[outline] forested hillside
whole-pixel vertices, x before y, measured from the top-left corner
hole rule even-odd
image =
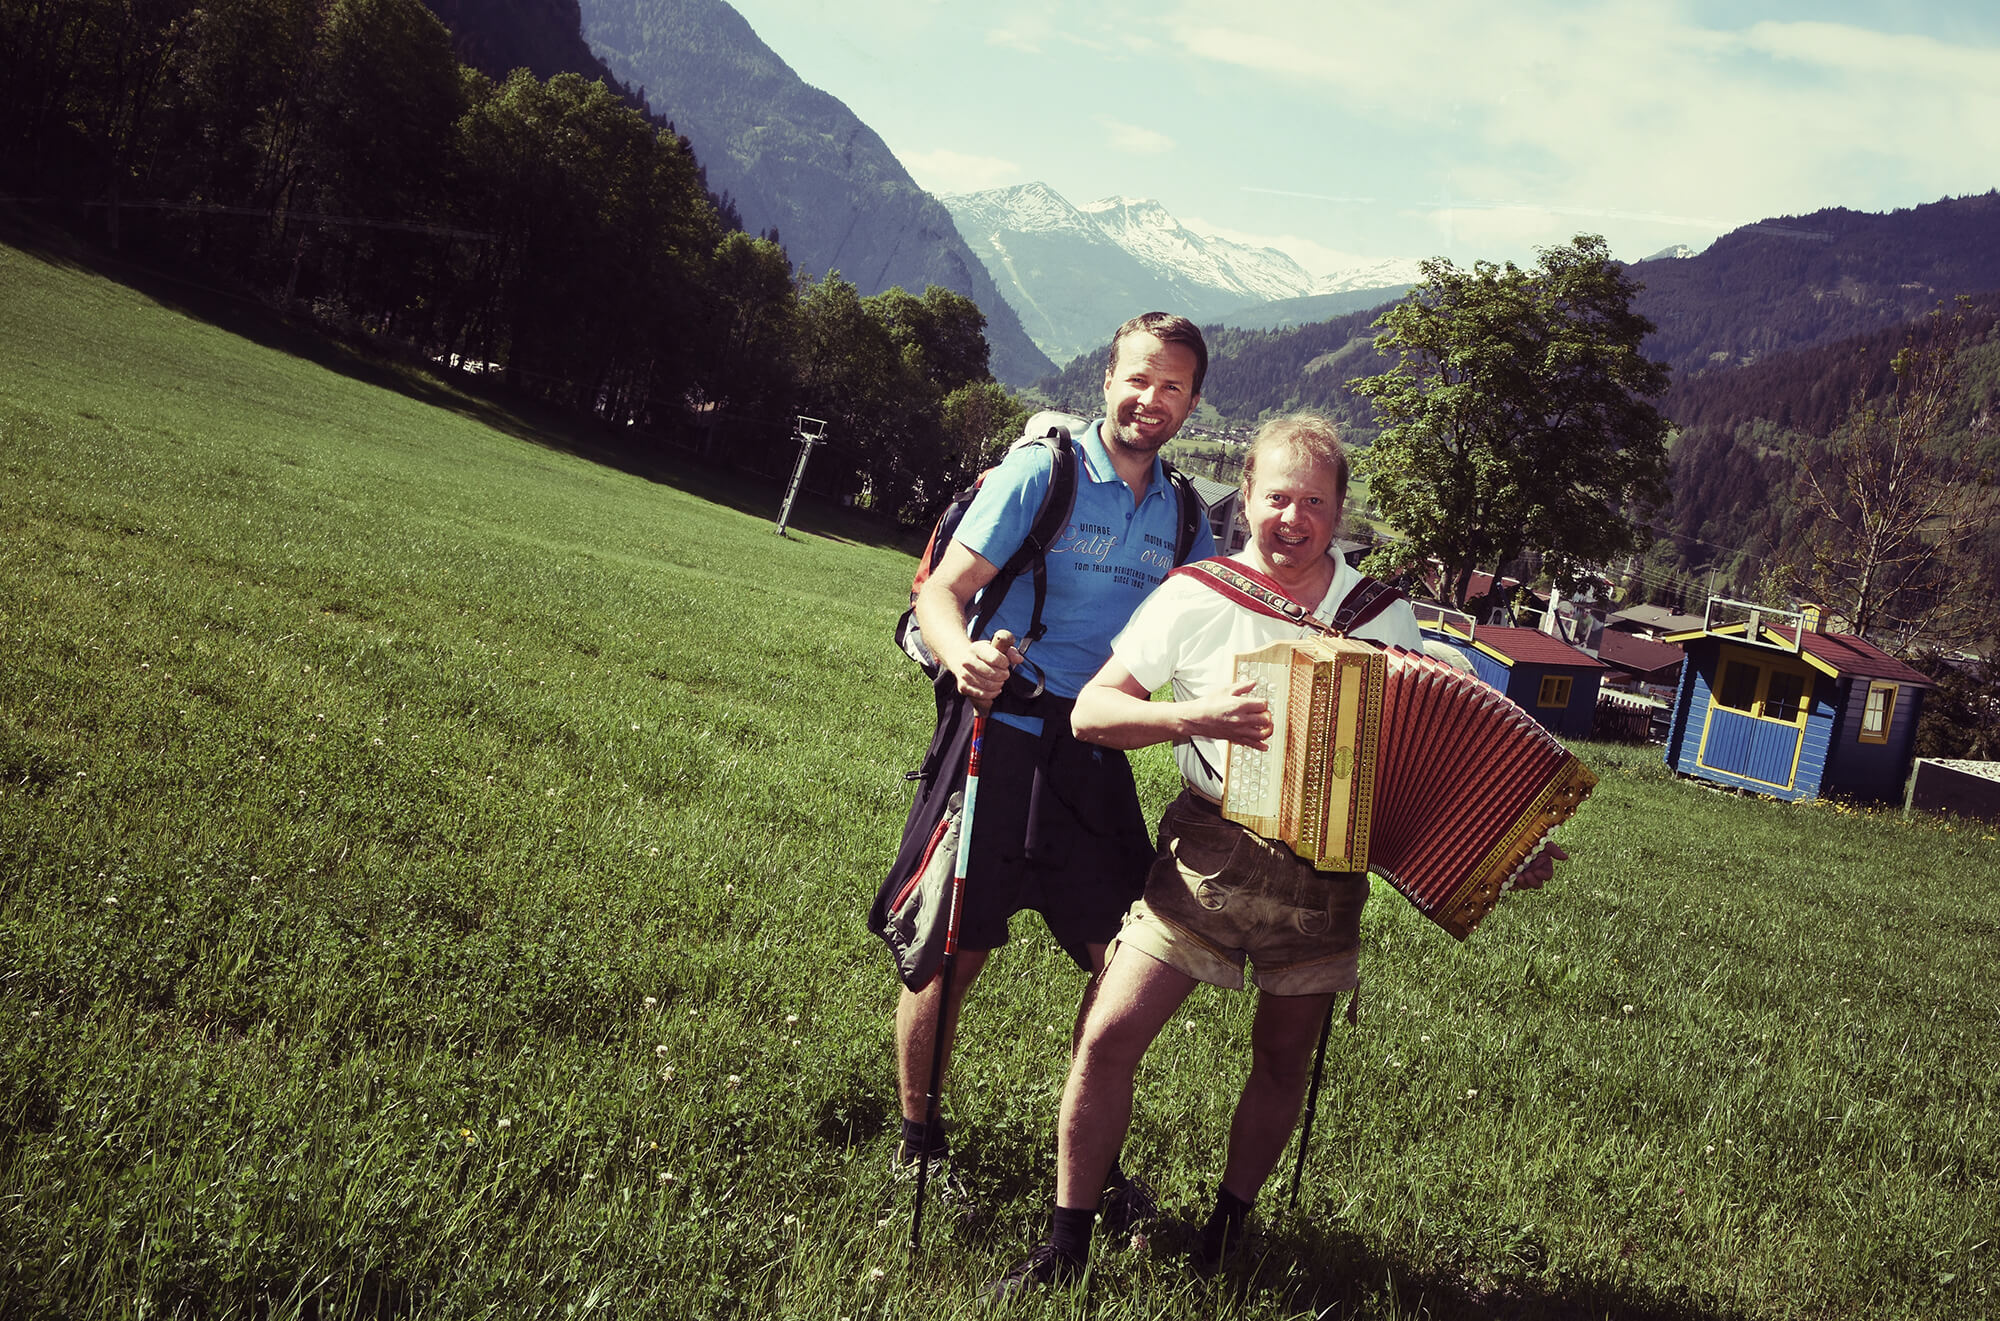
[[[1694,258],[1640,262],[1632,272],[1645,286],[1636,307],[1657,326],[1646,347],[1650,356],[1666,361],[1678,376],[1745,365],[1772,353],[1827,343],[1902,323],[1957,295],[2000,289],[2000,190],[1879,214],[1832,208],[1799,217],[1781,217],[1733,230]]]
[[[461,62],[501,81],[515,68],[526,68],[539,79],[546,79],[564,71],[579,74],[591,81],[603,79],[619,87],[623,86],[583,39],[577,0],[424,0],[451,32],[453,48]],[[643,107],[641,96],[635,89],[629,99]]]
[[[1814,348],[1777,353],[1744,368],[1678,376],[1661,403],[1679,430],[1670,456],[1673,505],[1667,525],[1675,561],[1686,567],[1726,557],[1744,579],[1754,578],[1781,559],[1796,558],[1809,511],[1796,503],[1796,481],[1813,442],[1826,440],[1850,422],[1859,406],[1880,406],[1896,387],[1894,362],[1921,319]],[[2000,341],[1987,330],[1963,351],[1963,379],[1945,420],[1945,445],[1951,452],[1969,457],[1973,472],[2000,473]],[[2000,318],[2000,294],[1990,293],[1969,302],[1969,319],[1985,328]],[[1989,529],[1984,557],[2000,568],[2000,527]]]
[[[780,245],[737,232],[712,199],[688,141],[644,118],[620,90],[570,71],[542,79],[520,67],[498,81],[459,62],[446,26],[417,0],[332,0],[277,21],[262,0],[128,7],[110,0],[51,6],[0,5],[0,189],[31,209],[24,218],[0,211],[0,227],[58,225],[88,236],[119,263],[135,263],[346,342],[368,355],[463,372],[516,403],[550,404],[602,423],[605,448],[644,464],[668,446],[769,475],[786,473],[798,451],[792,418],[806,412],[831,424],[812,478],[818,491],[894,519],[922,521],[980,460],[983,442],[1006,428],[1015,406],[991,379],[983,313],[967,298],[942,288],[867,296],[835,277],[798,283]],[[573,4],[502,10],[468,47],[496,57],[562,29]]]
[[[750,230],[778,234],[801,272],[816,279],[836,270],[867,295],[898,287],[918,293],[934,283],[971,298],[984,311],[995,375],[1021,385],[1048,371],[1052,363],[1031,341],[983,266],[960,236],[943,204],[920,188],[879,136],[832,93],[808,85],[723,0],[583,0],[584,36],[619,75],[645,88],[649,103],[687,136],[705,163],[711,186],[731,197]]]

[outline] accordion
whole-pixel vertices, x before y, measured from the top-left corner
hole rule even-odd
[[[1229,744],[1222,815],[1290,848],[1320,870],[1379,873],[1429,918],[1461,940],[1488,914],[1555,827],[1571,815],[1597,782],[1595,776],[1520,707],[1480,680],[1428,655],[1342,638],[1320,638],[1276,643],[1235,657],[1235,681],[1254,681],[1269,704],[1274,728],[1266,751]]]

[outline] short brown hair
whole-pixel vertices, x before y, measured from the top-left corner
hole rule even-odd
[[[1291,457],[1331,467],[1335,473],[1337,494],[1344,505],[1349,486],[1349,462],[1334,422],[1329,418],[1316,412],[1300,411],[1266,421],[1255,434],[1245,459],[1241,485],[1243,504],[1248,511],[1258,458],[1267,453],[1279,450]]]
[[[1183,316],[1155,311],[1135,316],[1120,326],[1111,342],[1107,372],[1116,371],[1120,346],[1124,338],[1135,333],[1149,333],[1164,343],[1184,345],[1192,351],[1197,361],[1192,384],[1192,394],[1200,395],[1208,363],[1208,352],[1200,328]]]

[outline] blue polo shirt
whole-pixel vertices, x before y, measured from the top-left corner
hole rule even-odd
[[[1026,654],[1053,694],[1072,699],[1111,655],[1111,641],[1140,603],[1170,572],[1179,520],[1177,496],[1155,457],[1144,497],[1135,504],[1131,490],[1116,472],[1100,436],[1101,417],[1075,439],[1079,465],[1076,497],[1069,524],[1056,538],[1047,557],[1048,587],[1042,616],[1047,632]],[[1024,541],[1050,481],[1054,457],[1040,445],[1014,449],[984,482],[955,532],[955,539],[991,563],[1001,565]],[[1032,573],[1025,571],[1014,580],[991,626],[1024,635],[1033,613]],[[1202,559],[1216,553],[1206,519],[1199,522],[1189,559]]]

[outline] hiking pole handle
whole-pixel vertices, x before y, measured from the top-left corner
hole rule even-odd
[[[1011,630],[999,629],[990,640],[991,645],[1001,653],[1002,661],[1008,665],[1010,678],[1015,661],[1008,660],[1007,653],[1011,651],[1025,661],[1024,648],[1020,646],[1016,635]],[[983,719],[997,699],[997,693],[994,699],[969,698],[979,718]],[[974,733],[975,746],[983,732],[983,727]],[[1007,679],[1003,678],[1000,689],[1004,691]]]

